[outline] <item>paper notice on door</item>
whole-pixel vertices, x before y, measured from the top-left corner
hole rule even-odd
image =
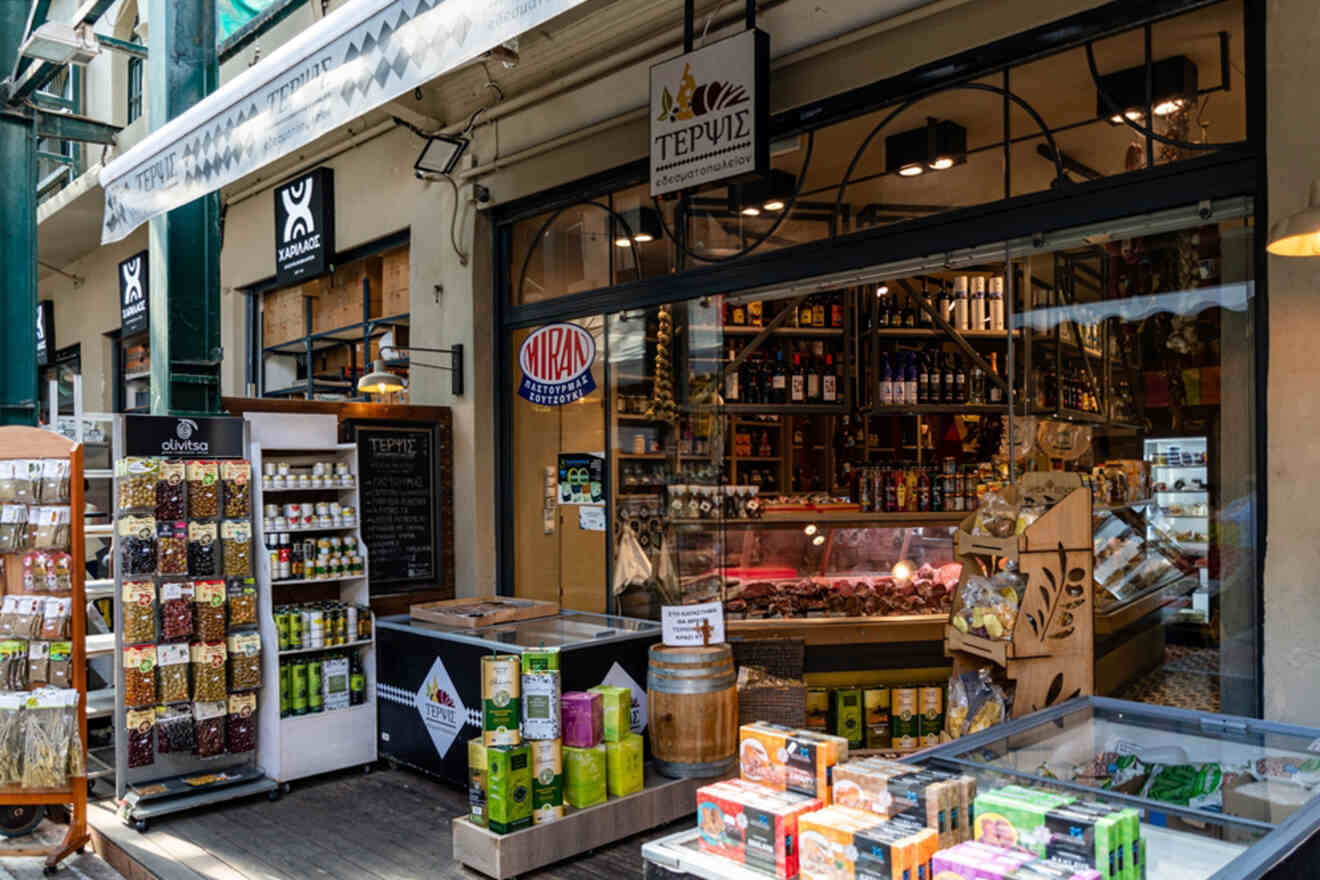
[[[663,644],[670,646],[699,646],[707,644],[719,644],[724,642],[724,620],[722,602],[711,602],[702,604],[681,606],[663,606],[662,611],[662,628]]]
[[[590,531],[605,531],[606,527],[605,511],[603,506],[581,505],[578,510],[579,526],[581,530]]]

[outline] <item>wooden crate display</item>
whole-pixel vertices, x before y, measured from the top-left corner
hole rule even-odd
[[[970,535],[976,514],[966,517],[958,533],[957,550],[963,569],[958,592],[971,576],[982,572],[993,573],[1003,560],[1014,562],[1027,582],[1010,639],[991,639],[960,631],[949,622],[945,628],[945,653],[953,659],[954,675],[972,671],[990,662],[999,667],[1005,677],[1015,682],[1012,717],[1019,717],[1071,698],[1094,693],[1094,606],[1092,589],[1091,496],[1075,473],[1025,474],[1018,486],[1005,489],[1005,497],[1014,505],[1027,497],[1042,499],[1052,506],[1021,535],[1003,538]]]
[[[369,301],[369,314],[373,317],[381,316],[382,277],[380,257],[376,256],[356,261],[336,270],[330,280],[329,286],[313,311],[315,333],[361,323],[364,319],[362,310],[365,279]]]
[[[268,293],[263,297],[262,328],[263,346],[268,347],[306,336],[305,299],[312,298],[314,319],[321,300],[329,288],[328,278],[317,278],[296,286]]]

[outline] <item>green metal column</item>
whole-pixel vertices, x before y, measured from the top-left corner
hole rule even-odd
[[[151,412],[158,414],[207,414],[220,412],[221,339],[219,269],[220,245],[218,193],[212,193],[150,221],[149,242],[151,273],[150,300]],[[149,0],[147,79],[148,127],[156,130],[215,90],[218,84],[218,61],[215,42],[215,0]]]
[[[37,300],[35,195],[36,173],[32,122],[10,114],[0,114],[0,231],[0,424],[36,425],[38,385],[36,363],[35,314]],[[6,76],[13,68],[28,16],[28,0],[0,0],[0,70]]]

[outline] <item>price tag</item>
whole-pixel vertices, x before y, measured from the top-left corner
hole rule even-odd
[[[699,646],[707,644],[720,644],[724,642],[724,620],[722,602],[712,602],[697,605],[667,606],[662,607],[662,629],[663,643],[668,646]]]

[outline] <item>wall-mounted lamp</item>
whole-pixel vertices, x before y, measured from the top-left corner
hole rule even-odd
[[[464,391],[463,344],[456,344],[449,348],[430,348],[392,345],[389,349],[393,352],[403,351],[408,352],[417,351],[450,355],[451,363],[447,366],[424,363],[409,360],[408,367],[421,367],[451,371],[451,393],[455,396],[462,396]],[[382,360],[375,360],[372,371],[359,379],[357,386],[358,392],[369,393],[386,393],[401,390],[404,386],[400,377],[386,370],[386,362]]]
[[[434,135],[428,137],[420,155],[413,166],[418,175],[429,173],[447,175],[452,173],[471,142],[465,136]]]
[[[1308,203],[1305,208],[1278,221],[1271,227],[1267,249],[1272,254],[1281,256],[1302,257],[1320,256],[1320,180],[1314,180],[1311,184]]]
[[[614,242],[617,247],[628,248],[634,243],[639,244],[649,243],[660,238],[662,234],[660,218],[654,208],[648,205],[640,205],[619,213],[623,222],[616,225]],[[628,231],[633,236],[629,240]]]
[[[952,121],[929,118],[925,127],[888,136],[885,142],[886,171],[905,177],[915,177],[929,170],[938,171],[945,170],[966,162],[967,134],[964,127]]]
[[[1153,114],[1158,117],[1169,116],[1196,103],[1198,95],[1198,75],[1196,65],[1186,56],[1179,55],[1153,62],[1151,66],[1151,105]],[[1135,122],[1144,121],[1146,102],[1146,70],[1144,64],[1100,76],[1097,98],[1097,117],[1107,117],[1111,124],[1121,124],[1124,117]],[[1106,95],[1123,112],[1117,115],[1104,99]]]

